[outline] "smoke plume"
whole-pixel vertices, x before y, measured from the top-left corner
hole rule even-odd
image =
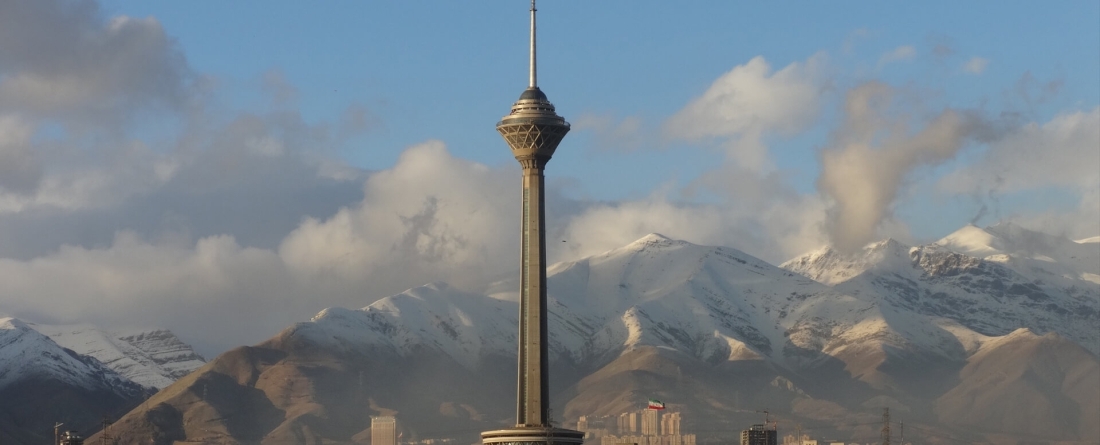
[[[845,104],[846,120],[829,145],[820,154],[822,172],[817,182],[818,190],[832,201],[826,222],[826,230],[833,245],[844,251],[855,251],[878,237],[878,230],[892,215],[892,207],[907,176],[918,167],[936,165],[953,158],[969,139],[989,137],[990,129],[986,122],[976,114],[952,109],[945,109],[927,121],[919,131],[910,131],[910,117],[893,109],[895,92],[890,86],[877,82],[867,82],[848,92]]]

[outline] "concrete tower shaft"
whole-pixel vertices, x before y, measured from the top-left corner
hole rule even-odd
[[[548,403],[546,299],[546,284],[544,167],[569,129],[569,124],[554,112],[553,107],[536,88],[524,91],[524,96],[542,96],[542,98],[521,98],[513,107],[513,112],[498,123],[497,129],[509,145],[523,171],[521,193],[521,253],[519,350],[517,424],[528,426],[547,426]]]

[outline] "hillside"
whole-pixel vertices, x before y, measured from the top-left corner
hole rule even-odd
[[[1051,432],[1014,423],[1013,429],[982,416],[957,416],[950,413],[980,408],[1001,386],[978,383],[996,357],[1015,357],[1019,370],[1045,365],[1047,380],[1073,383],[1030,385],[1030,371],[1011,374],[1023,388],[1034,388],[1032,401],[1077,410],[1060,440],[1090,440],[1100,434],[1082,415],[1099,411],[1100,390],[1085,383],[1099,366],[1085,327],[1097,317],[1096,293],[1073,294],[1032,282],[1010,268],[933,245],[919,250],[883,241],[866,257],[847,259],[823,251],[804,263],[825,274],[838,275],[821,264],[853,271],[848,279],[823,284],[729,248],[701,246],[652,234],[624,247],[578,261],[554,265],[549,271],[552,417],[568,422],[580,415],[615,414],[641,405],[654,396],[685,413],[685,430],[706,428],[708,437],[729,437],[757,417],[753,411],[766,407],[786,423],[814,424],[822,434],[859,440],[878,431],[864,426],[887,406],[914,428],[941,429],[958,437],[996,437],[1001,433],[1049,441]],[[385,298],[357,311],[332,307],[258,345],[230,351],[172,385],[123,418],[115,427],[123,443],[217,440],[269,443],[361,443],[369,437],[369,415],[397,414],[406,437],[476,439],[478,431],[512,423],[517,283],[509,279],[472,293],[437,282]],[[1018,353],[1020,329],[1061,346],[1058,361],[1041,354]],[[1008,289],[1032,284],[1049,299],[1038,305],[1026,294],[1015,296]],[[984,302],[992,297],[976,291],[995,288],[981,280],[1006,284],[998,305]],[[965,309],[964,301],[985,310],[1001,310],[991,316]],[[1045,314],[1059,314],[1063,323],[1055,326]],[[1005,410],[1027,410],[1021,407],[998,404]],[[1008,320],[1001,314],[1022,314]]]

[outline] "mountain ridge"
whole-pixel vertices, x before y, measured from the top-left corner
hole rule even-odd
[[[1088,375],[1100,366],[1094,353],[1078,343],[1082,323],[1053,327],[1046,320],[983,318],[947,303],[984,300],[967,292],[989,289],[974,282],[1007,279],[1003,292],[1031,281],[1006,266],[932,245],[911,247],[889,239],[878,243],[855,264],[835,255],[831,268],[857,264],[849,278],[830,286],[727,247],[702,246],[650,234],[623,247],[584,259],[552,265],[548,270],[551,379],[553,409],[569,418],[624,409],[656,396],[683,409],[686,417],[732,430],[750,421],[746,407],[767,406],[792,420],[832,419],[835,431],[861,438],[876,431],[842,426],[873,419],[884,404],[909,417],[906,423],[970,434],[1002,434],[1007,426],[983,416],[953,422],[938,413],[966,412],[985,405],[964,394],[989,390],[987,357],[1008,355],[1021,370],[1042,366],[1042,348],[1026,348],[1020,357],[1003,351],[1039,340],[1059,345],[1063,358],[1047,374],[1051,382]],[[490,284],[484,292],[463,291],[442,283],[432,283],[389,296],[361,309],[327,308],[309,321],[297,323],[255,347],[230,351],[156,396],[157,415],[187,420],[160,424],[148,420],[154,408],[137,409],[123,419],[123,444],[144,437],[200,438],[214,430],[245,441],[362,442],[370,419],[337,414],[358,405],[380,414],[396,412],[409,421],[409,435],[429,438],[443,424],[476,436],[476,431],[507,425],[514,398],[514,366],[518,284],[513,278]],[[1081,413],[1092,413],[1096,403],[1055,390],[1036,391],[1025,384],[1021,391],[1037,406],[1080,406]],[[1051,285],[1035,286],[1055,309],[1017,303],[1016,309],[1060,314],[1057,305],[1082,299]],[[1080,417],[1074,417],[1072,431],[1053,436],[1047,431],[1016,431],[1028,437],[1100,438]],[[246,435],[233,435],[234,425],[217,419],[252,409],[270,416],[249,421]],[[195,401],[208,385],[236,394],[256,394],[242,402]],[[1010,301],[1032,301],[1026,292]],[[1095,389],[1074,383],[1083,395]]]

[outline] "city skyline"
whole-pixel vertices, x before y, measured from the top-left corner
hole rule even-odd
[[[578,416],[577,429],[585,433],[585,440],[602,445],[620,445],[625,444],[648,445],[696,445],[696,434],[681,431],[682,418],[680,411],[660,412],[664,409],[645,408],[640,410],[621,413],[616,416]],[[610,429],[610,422],[615,422],[615,430]]]

